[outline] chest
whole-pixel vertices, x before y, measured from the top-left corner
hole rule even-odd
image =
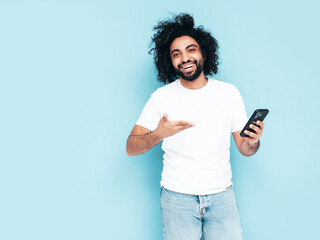
[[[202,128],[207,130],[213,128],[219,128],[231,124],[233,104],[229,97],[218,92],[214,92],[210,94],[196,95],[187,95],[177,94],[170,97],[162,109],[163,113],[167,113],[169,117],[169,120],[183,120],[188,121],[194,123],[197,127]]]

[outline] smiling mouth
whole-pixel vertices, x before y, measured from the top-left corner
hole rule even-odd
[[[188,69],[192,67],[193,67],[194,64],[190,64],[182,67],[184,69]]]

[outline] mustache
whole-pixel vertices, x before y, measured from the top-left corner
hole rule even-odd
[[[178,65],[178,69],[180,69],[183,64],[190,63],[195,63],[193,64],[197,65],[197,60],[191,61],[192,60],[187,60],[189,61],[183,62],[182,63]]]

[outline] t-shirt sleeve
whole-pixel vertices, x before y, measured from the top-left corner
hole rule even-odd
[[[234,101],[232,125],[232,132],[236,132],[242,130],[246,123],[247,123],[248,119],[246,112],[245,106],[241,95],[238,89],[235,86],[234,96]]]
[[[153,131],[157,128],[161,115],[160,107],[161,101],[160,103],[159,98],[157,91],[152,94],[150,98],[147,102],[142,111],[141,114],[136,123],[138,125],[148,129],[148,130]]]

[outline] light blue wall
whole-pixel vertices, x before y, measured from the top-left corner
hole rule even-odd
[[[106,1],[100,0],[30,1],[0,0],[0,235],[0,239],[61,240],[80,239],[149,240],[162,239],[162,229],[159,205],[160,178],[162,167],[160,145],[138,157],[127,157],[125,150],[126,140],[145,103],[153,91],[162,84],[156,81],[155,67],[148,53],[153,24],[172,13],[186,11],[193,14],[197,25],[203,25],[219,40],[221,61],[219,74],[214,78],[235,84],[242,93],[249,115],[257,108],[269,108],[261,149],[251,158],[242,157],[232,143],[231,151],[234,185],[246,240],[320,239],[318,227],[320,210],[319,177],[320,166],[318,141],[319,97],[319,69],[320,42],[318,10],[320,5],[315,1],[266,0],[262,1],[219,1],[215,0],[197,1],[184,0],[174,1]]]

